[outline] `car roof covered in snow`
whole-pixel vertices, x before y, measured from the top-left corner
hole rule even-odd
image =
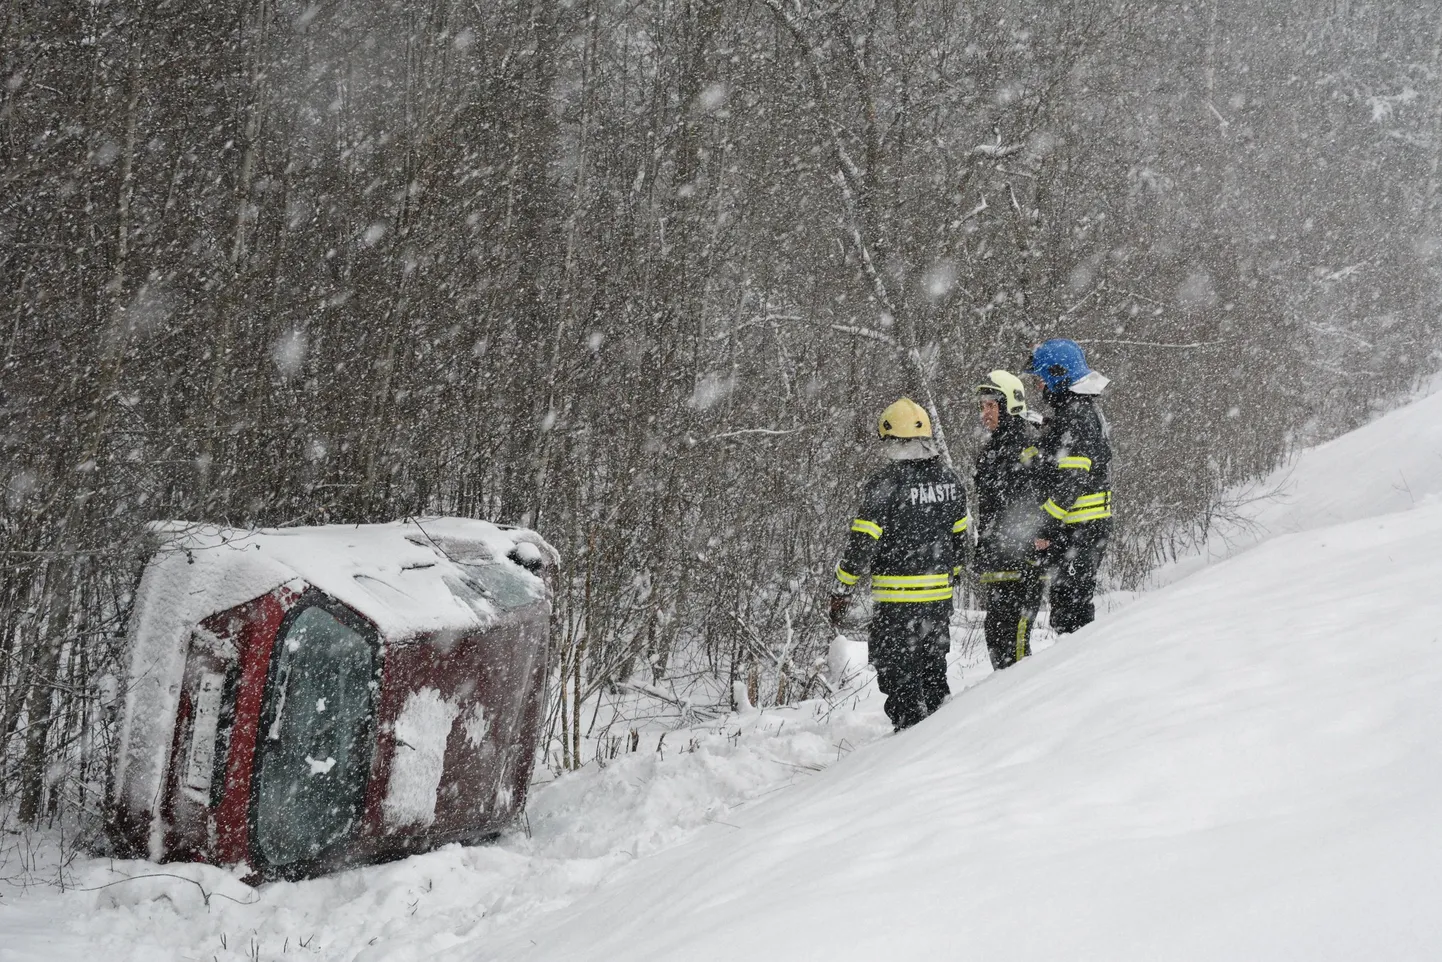
[[[532,531],[463,518],[426,518],[382,524],[261,529],[236,529],[169,521],[152,527],[161,543],[147,573],[155,575],[136,608],[182,606],[188,626],[300,579],[352,608],[374,623],[383,638],[392,641],[482,628],[494,621],[500,608],[516,606],[500,603],[485,587],[487,569],[494,571],[511,591],[511,601],[543,598],[545,590],[542,580],[528,568],[556,565],[556,551]]]

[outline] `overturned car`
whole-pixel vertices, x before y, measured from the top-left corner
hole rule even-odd
[[[159,861],[190,860],[237,867],[251,880],[312,875],[341,866],[396,857],[450,842],[476,842],[497,834],[521,812],[545,718],[551,580],[558,564],[555,551],[534,532],[469,519],[438,518],[375,525],[245,530],[174,524],[160,527],[161,545],[143,574],[128,628],[130,660],[110,810],[110,834],[120,853]]]

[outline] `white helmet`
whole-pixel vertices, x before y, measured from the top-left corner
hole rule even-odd
[[[1025,390],[1022,381],[1016,376],[1004,370],[994,370],[989,373],[987,382],[977,386],[974,391],[981,395],[994,395],[1006,401],[1005,409],[1008,414],[1021,416],[1026,414]]]

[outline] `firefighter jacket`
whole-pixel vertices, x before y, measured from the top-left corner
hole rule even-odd
[[[1073,527],[1112,517],[1110,430],[1094,396],[1064,392],[1056,394],[1049,392],[1045,395],[1054,410],[1039,439],[1038,478],[1042,526],[1037,537],[1055,541]]]
[[[974,567],[983,584],[1020,579],[1023,571],[1035,563],[1035,542],[1045,519],[1037,513],[1043,499],[1039,494],[1037,431],[1021,417],[1003,413],[999,423],[977,455],[974,477],[975,504],[971,523],[976,527],[977,543]]]
[[[951,601],[951,576],[961,564],[967,524],[966,495],[957,475],[938,457],[893,461],[867,480],[860,512],[851,525],[844,555],[836,570],[835,594],[848,594],[861,578],[870,573],[873,600],[877,603],[909,603]]]

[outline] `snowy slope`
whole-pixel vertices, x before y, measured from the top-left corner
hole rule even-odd
[[[1442,390],[1437,391],[1334,440],[1304,451],[1266,480],[1237,495],[1242,498],[1252,495],[1260,499],[1242,509],[1243,525],[1225,525],[1210,542],[1208,554],[1213,558],[1224,557],[1267,538],[1405,510],[1436,502],[1442,497]]]
[[[922,727],[868,746],[810,782],[706,829],[690,843],[638,863],[572,911],[538,920],[505,940],[464,942],[443,959],[915,959],[1397,959],[1442,957],[1442,821],[1436,809],[1442,786],[1442,639],[1432,594],[1442,570],[1433,547],[1442,536],[1442,505],[1279,539],[1152,596],[957,698]]]
[[[240,959],[408,960],[889,959],[1441,959],[1442,819],[1434,815],[1442,784],[1442,627],[1434,587],[1442,577],[1442,394],[1301,456],[1285,500],[1260,503],[1256,517],[1277,537],[1244,551],[1236,539],[1207,565],[998,676],[963,664],[967,688],[923,726],[890,738],[874,697],[731,717],[707,729],[648,738],[641,751],[535,788],[528,809],[530,829],[479,848],[455,848],[320,880],[247,889],[215,868],[83,860],[65,874],[73,889],[17,888],[0,831],[0,960]]]

